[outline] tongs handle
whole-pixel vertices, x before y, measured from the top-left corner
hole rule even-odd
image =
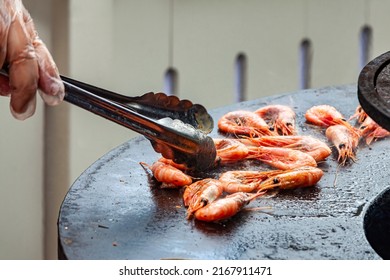
[[[214,164],[216,152],[213,140],[205,134],[190,125],[186,124],[179,120],[174,120],[168,117],[158,120],[152,119],[141,114],[120,103],[105,98],[88,91],[73,84],[63,79],[65,87],[65,95],[64,100],[82,108],[135,131],[143,135],[150,140],[156,152],[160,153],[165,157],[173,160],[178,163],[186,163],[188,167],[200,170],[205,170]]]
[[[155,119],[161,119],[165,117],[169,117],[173,119],[179,119],[185,123],[187,123],[207,134],[211,132],[213,128],[213,119],[202,105],[198,104],[194,104],[188,100],[180,100],[179,97],[167,95],[161,92],[157,93],[149,92],[139,96],[129,96],[120,94],[85,83],[81,81],[75,80],[61,75],[62,80],[108,100],[110,100],[121,104],[145,116]]]

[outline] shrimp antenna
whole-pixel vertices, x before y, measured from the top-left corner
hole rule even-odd
[[[272,213],[271,213],[273,210],[272,206],[263,206],[261,207],[249,207],[242,209],[245,211],[259,211],[259,212],[273,216],[275,215]],[[271,211],[266,211],[266,210],[270,210]]]
[[[337,165],[334,179],[333,183],[333,187],[336,187],[337,179],[339,171],[339,169],[341,165],[341,163]]]
[[[151,171],[152,167],[150,165],[144,162],[139,162],[139,163],[145,171],[151,174],[153,173]]]

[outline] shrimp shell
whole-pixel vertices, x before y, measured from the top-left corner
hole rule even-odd
[[[223,220],[230,218],[235,215],[248,204],[253,200],[260,196],[262,196],[265,192],[259,192],[254,194],[250,194],[242,192],[238,192],[226,196],[226,197],[218,199],[202,208],[196,211],[194,215],[195,219],[208,222],[213,222]]]
[[[301,135],[291,135],[287,136],[264,136],[256,138],[249,138],[241,139],[239,140],[248,145],[258,146],[273,147],[281,147],[288,148],[301,151],[306,153],[310,155],[318,162],[325,160],[331,153],[330,147],[324,142],[316,138],[311,136]]]
[[[180,170],[184,171],[188,170],[188,167],[184,164],[175,163],[173,160],[162,157],[157,161],[159,161],[172,166]]]
[[[365,112],[361,106],[362,105],[358,105],[356,109],[355,110],[354,114],[348,119],[351,120],[355,118],[356,118],[358,123],[363,123],[367,116],[368,116]]]
[[[275,188],[284,189],[288,189],[308,187],[313,186],[318,183],[318,181],[322,178],[323,174],[322,170],[316,167],[306,166],[294,169],[285,171],[279,174],[272,176],[268,179],[261,183],[258,189],[261,191],[267,190]]]
[[[248,155],[249,151],[247,147],[237,139],[213,139],[215,144],[217,155],[217,157],[220,163],[224,163],[233,162],[245,159]]]
[[[300,151],[287,148],[279,147],[264,147],[261,146],[257,147],[252,147],[250,150],[250,154],[248,158],[256,159],[261,161],[269,165],[282,170],[286,170],[295,168],[303,166],[317,166],[316,160],[310,155],[306,153]]]
[[[187,219],[190,219],[195,211],[207,205],[215,200],[220,197],[223,191],[223,182],[219,181],[219,180],[207,178],[196,182],[196,185],[200,185],[200,188],[196,187],[197,191],[190,197],[186,197],[188,207],[187,212]]]
[[[253,137],[263,135],[274,135],[275,133],[270,130],[265,120],[258,115],[253,112],[249,111],[241,110],[236,110],[238,111],[233,111],[226,114],[221,117],[218,122],[218,126],[219,130],[226,133],[230,133],[236,135],[249,135]]]
[[[257,110],[254,112],[264,119],[269,121],[269,125],[278,133],[282,135],[292,135],[296,134],[296,115],[292,108],[288,106],[284,105],[268,105]]]
[[[362,122],[360,128],[359,126],[360,133],[362,136],[366,138],[366,144],[370,146],[371,142],[379,138],[383,138],[389,136],[390,132],[379,125],[373,120],[368,116],[366,116],[365,120]]]
[[[332,125],[338,124],[342,124],[346,123],[346,121],[344,117],[335,107],[328,105],[319,105],[311,107],[309,110],[306,111],[305,116],[306,120],[311,123],[322,127],[328,127]]]
[[[186,186],[184,190],[183,197],[184,206],[188,207],[193,197],[202,187],[204,182],[201,181],[203,180],[198,180],[200,181],[196,181]],[[205,178],[207,179],[202,179],[205,180],[211,180],[211,178]]]
[[[348,128],[343,125],[334,125],[327,128],[325,133],[328,139],[333,143],[336,148],[338,152],[338,160],[343,166],[350,158],[352,161],[356,161],[355,151],[357,147],[359,140],[359,133],[354,133]]]
[[[352,119],[356,118],[358,123],[360,123],[359,130],[359,132],[361,136],[366,138],[366,144],[370,146],[371,142],[379,138],[383,138],[389,136],[390,132],[379,125],[371,118],[368,116],[361,106],[362,105],[358,105],[356,109],[354,114],[349,118]]]
[[[261,182],[271,177],[284,171],[278,170],[262,171],[240,170],[235,170],[237,171],[231,170],[233,171],[226,171],[220,175],[219,180],[225,183],[224,186],[224,191],[228,193],[243,192],[251,192],[256,191]]]
[[[152,171],[154,178],[158,181],[162,183],[161,188],[175,188],[184,186],[192,183],[192,177],[186,174],[182,171],[171,165],[160,161],[157,161],[151,166],[143,162],[140,162],[141,165],[148,167]]]

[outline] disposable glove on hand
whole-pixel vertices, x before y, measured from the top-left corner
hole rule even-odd
[[[57,105],[63,100],[64,94],[64,86],[61,79],[56,65],[50,53],[45,45],[38,36],[32,19],[30,15],[23,5],[21,0],[0,0],[0,66],[8,72],[8,77],[0,75],[0,95],[6,96],[10,96],[10,109],[12,114],[15,118],[23,120],[33,115],[35,111],[36,103],[36,94],[37,90],[46,104],[51,105]]]

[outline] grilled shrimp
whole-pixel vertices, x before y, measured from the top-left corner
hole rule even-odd
[[[236,135],[248,135],[252,136],[269,135],[274,135],[275,133],[270,130],[265,120],[258,115],[251,111],[237,110],[228,113],[221,117],[218,122],[218,126],[219,130],[226,133],[230,133]]]
[[[235,215],[248,204],[253,200],[260,196],[264,195],[264,192],[260,192],[253,194],[246,193],[242,192],[239,192],[228,195],[224,198],[220,198],[196,211],[194,215],[195,219],[208,222],[213,222],[223,220],[230,218]]]
[[[288,148],[301,151],[306,153],[312,156],[317,162],[325,160],[331,153],[331,150],[328,145],[324,142],[316,138],[311,136],[301,135],[292,135],[288,136],[264,136],[256,138],[250,138],[240,139],[240,141],[249,145],[271,147],[281,147]]]
[[[370,145],[373,140],[375,139],[382,138],[386,137],[390,135],[390,132],[387,130],[378,125],[375,121],[368,116],[366,116],[364,120],[361,124],[359,128],[359,129],[361,136],[365,137],[367,145]]]
[[[202,180],[196,181],[186,186],[185,187],[183,195],[183,198],[184,206],[188,207],[193,197],[203,186],[205,182],[208,182],[205,180],[212,180],[211,178],[202,179],[204,180],[202,183]]]
[[[323,171],[317,167],[303,166],[295,169],[287,170],[281,173],[271,177],[261,183],[258,189],[259,191],[263,191],[275,188],[284,189],[288,189],[308,187],[313,186],[321,179],[323,175]]]
[[[250,153],[248,158],[256,159],[276,168],[283,170],[293,169],[294,168],[304,166],[317,166],[317,163],[314,158],[310,155],[306,153],[300,151],[287,148],[279,147],[264,147],[260,146],[258,147],[250,147]]]
[[[285,135],[293,135],[297,133],[295,128],[296,122],[296,115],[294,111],[289,106],[281,105],[270,105],[261,108],[255,111],[256,115],[257,114],[265,120],[269,122],[271,129],[275,130],[278,134]]]
[[[185,206],[189,206],[194,196],[199,193],[200,190],[203,189],[210,184],[215,183],[215,179],[210,178],[206,178],[194,182],[186,186],[183,195],[183,201]]]
[[[237,139],[213,139],[215,144],[217,154],[217,158],[221,164],[222,163],[232,162],[245,159],[248,155],[249,151],[247,147]]]
[[[220,197],[223,191],[223,184],[220,180],[212,179],[208,178],[195,182],[197,191],[190,197],[186,196],[186,199],[188,207],[187,212],[187,219],[191,218],[194,212],[203,207],[204,207],[215,200]],[[198,189],[198,184],[200,186]]]
[[[361,106],[362,105],[358,105],[356,109],[355,108],[355,113],[348,119],[351,120],[355,118],[356,118],[358,123],[362,123],[366,119],[367,115]]]
[[[361,136],[366,138],[366,144],[369,145],[376,139],[386,137],[390,135],[390,132],[379,125],[371,118],[369,117],[360,105],[358,105],[356,109],[354,114],[349,118],[352,119],[356,118],[358,123],[360,124],[359,128],[359,132]]]
[[[265,180],[270,177],[283,172],[282,170],[259,171],[243,170],[238,170],[234,171],[227,171],[221,174],[219,178],[220,181],[224,182],[224,191],[228,193],[243,192],[251,192],[256,191],[261,182]]]
[[[185,171],[188,169],[186,165],[184,164],[175,163],[173,160],[162,157],[158,160],[158,161],[172,166],[180,170]]]
[[[161,161],[157,161],[151,166],[146,163],[140,161],[140,165],[148,167],[151,170],[153,175],[156,180],[162,183],[161,188],[175,188],[184,186],[192,183],[192,177],[186,174],[182,171],[171,165]]]
[[[341,124],[346,125],[347,127],[351,125],[346,121],[346,120],[342,114],[334,107],[329,105],[317,105],[319,106],[314,106],[307,110],[305,114],[305,117],[307,121],[315,125],[323,127],[328,127],[332,125]]]
[[[359,134],[351,132],[351,130],[343,125],[334,125],[326,128],[326,135],[329,140],[333,143],[336,148],[338,152],[338,161],[343,165],[350,159],[355,162],[356,158],[355,151],[359,141]]]

